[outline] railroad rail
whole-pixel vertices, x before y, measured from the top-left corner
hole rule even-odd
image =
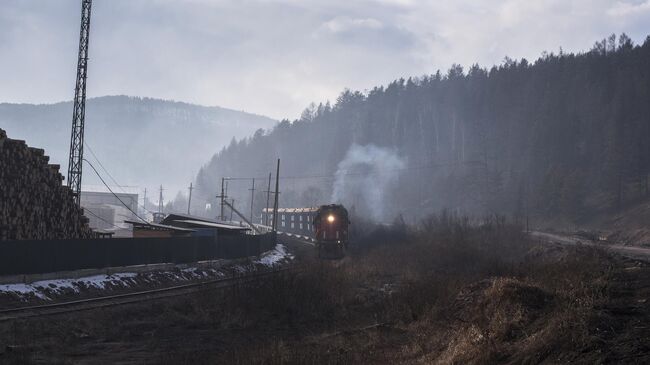
[[[162,288],[136,292],[56,303],[23,307],[0,310],[0,323],[12,320],[62,314],[129,304],[180,296],[195,292],[225,288],[245,283],[252,282],[261,278],[268,277],[286,272],[302,270],[299,266],[291,266],[267,271],[258,272],[248,275],[236,276]]]

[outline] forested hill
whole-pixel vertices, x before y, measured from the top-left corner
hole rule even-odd
[[[88,100],[86,108],[85,139],[87,146],[84,157],[91,161],[109,184],[114,184],[95,160],[92,151],[119,184],[138,186],[141,192],[147,186],[150,198],[156,202],[158,195],[157,188],[162,184],[165,188],[165,202],[174,197],[178,189],[185,190],[207,158],[228,144],[233,137],[242,138],[251,134],[259,128],[271,128],[278,121],[265,117],[219,107],[209,107],[156,99],[124,96],[106,96]],[[31,146],[45,149],[52,162],[62,165],[61,172],[67,171],[72,115],[72,101],[53,104],[16,104],[0,103],[0,128],[5,129],[10,138],[23,139]],[[83,185],[102,185],[93,172],[86,164],[84,171]]]
[[[384,87],[377,87],[365,93],[345,90],[334,103],[307,108],[300,120],[282,122],[273,129],[234,143],[213,157],[196,178],[201,191],[218,192],[220,176],[268,176],[278,156],[282,161],[282,174],[290,179],[281,180],[281,206],[299,206],[336,200],[386,221],[399,212],[411,219],[446,207],[472,213],[497,212],[523,216],[528,212],[539,217],[563,216],[578,221],[596,213],[617,209],[648,196],[648,174],[650,170],[650,37],[641,45],[634,45],[626,35],[597,42],[590,51],[578,54],[545,54],[536,61],[506,59],[501,65],[486,69],[475,66],[468,70],[456,65],[446,73],[395,81]],[[229,194],[246,206],[247,183],[232,183]],[[265,205],[265,196],[256,197],[258,206]]]

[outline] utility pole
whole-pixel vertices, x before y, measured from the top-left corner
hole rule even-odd
[[[223,221],[224,220],[224,201],[225,197],[224,190],[225,178],[222,177],[221,186],[221,194],[216,197],[219,198],[221,203],[220,206],[220,213],[219,220]]]
[[[189,188],[189,192],[188,207],[187,214],[190,215],[190,210],[192,194],[193,186],[191,181],[191,183]]]
[[[268,220],[269,214],[268,214],[270,199],[270,195],[271,181],[272,173],[269,173],[268,183],[268,187],[266,192],[267,194],[266,209],[265,220],[265,224],[267,227],[269,223]]]
[[[255,184],[255,178],[253,178],[252,181],[252,188],[248,190],[252,191],[251,192],[251,199],[250,216],[250,220],[252,223],[253,219],[254,200]]]
[[[163,187],[161,184],[160,188],[159,203],[159,210],[158,208],[159,213],[163,213],[163,207],[164,209],[163,200]]]
[[[529,203],[530,205],[529,199],[529,195],[530,183],[528,179],[527,178],[526,187],[526,192],[525,196],[526,202],[525,201],[526,209],[526,232],[529,233],[530,233],[529,219]]]
[[[92,0],[82,0],[81,20],[77,71],[72,124],[68,171],[68,186],[72,191],[75,202],[79,207],[80,203],[83,157],[85,112],[86,90],[87,67],[89,44],[90,20]]]
[[[277,223],[278,219],[277,215],[278,207],[279,181],[280,159],[278,159],[277,162],[276,174],[275,195],[274,205],[273,216],[273,231],[277,231]]]
[[[228,193],[229,179],[226,179],[225,182],[225,193],[224,200],[227,201]],[[224,219],[225,221],[225,216]]]
[[[231,206],[229,202],[226,199],[225,204],[234,211],[235,215],[236,214],[254,230],[257,234],[261,234],[262,233],[256,225],[251,222],[247,220],[247,218],[233,206]]]

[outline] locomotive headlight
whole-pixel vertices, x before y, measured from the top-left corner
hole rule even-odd
[[[329,223],[333,223],[335,219],[336,218],[332,215],[329,215],[327,218],[327,219]]]

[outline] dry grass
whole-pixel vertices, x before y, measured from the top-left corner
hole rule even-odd
[[[171,364],[227,363],[236,364],[292,364],[429,363],[452,364],[595,362],[602,359],[603,338],[595,330],[609,325],[612,319],[598,311],[611,300],[609,282],[614,261],[604,253],[592,248],[577,247],[558,251],[536,248],[519,227],[494,217],[477,222],[447,214],[429,218],[416,229],[401,225],[369,227],[365,235],[382,239],[360,241],[350,257],[340,262],[314,261],[301,273],[289,273],[233,288],[218,294],[208,292],[170,301],[108,310],[76,317],[74,321],[24,321],[13,327],[0,326],[0,343],[14,344],[31,350],[3,356],[0,360],[15,359],[15,363],[37,362],[43,359],[77,362],[72,354],[83,353],[83,358],[112,362],[126,358],[149,362]],[[112,351],[111,357],[100,351]]]
[[[383,240],[373,247],[367,243],[357,249],[352,260],[334,270],[321,272],[324,276],[335,274],[338,278],[326,292],[337,291],[343,294],[337,297],[338,309],[329,314],[328,321],[335,324],[360,318],[381,323],[387,322],[400,331],[387,346],[384,338],[369,337],[357,344],[353,336],[344,336],[356,345],[350,349],[333,341],[325,341],[315,346],[301,339],[295,342],[271,341],[265,344],[253,355],[238,353],[237,361],[241,363],[256,363],[263,359],[276,363],[381,362],[417,362],[451,364],[534,363],[561,359],[577,361],[594,358],[580,355],[583,351],[596,353],[600,341],[594,335],[595,325],[603,321],[596,308],[605,305],[609,299],[607,285],[612,265],[612,259],[599,249],[580,247],[563,249],[560,254],[548,254],[545,249],[536,248],[518,226],[508,224],[501,218],[485,219],[479,224],[468,219],[444,214],[432,217],[415,230],[406,230],[398,225],[398,232],[386,233],[387,227],[379,227],[380,236],[403,237],[399,242]],[[380,356],[372,356],[381,346],[386,347]]]

